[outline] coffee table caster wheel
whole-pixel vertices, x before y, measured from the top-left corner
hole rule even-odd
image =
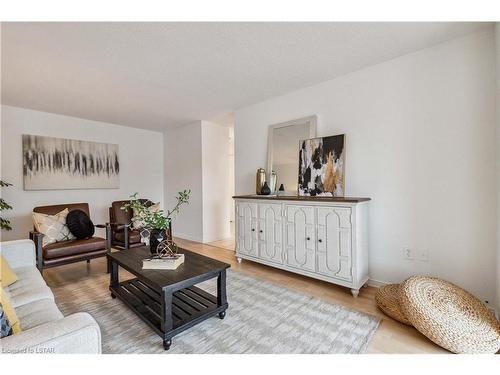
[[[172,343],[172,340],[170,339],[166,340],[163,340],[163,344],[164,350],[169,350]]]
[[[224,319],[224,318],[226,315],[226,311],[222,311],[221,313],[220,311],[218,315],[220,319]]]
[[[116,295],[112,293],[111,294],[111,298],[116,299]]]

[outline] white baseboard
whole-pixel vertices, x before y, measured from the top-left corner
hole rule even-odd
[[[386,282],[373,279],[369,279],[367,283],[368,286],[374,287],[378,288],[391,283],[387,282]]]
[[[196,242],[202,242],[202,239],[196,236],[193,236],[185,234],[179,233],[175,233],[173,237],[176,238],[183,239]]]
[[[227,240],[231,238],[230,236],[226,237],[217,237],[206,239],[203,242],[203,243],[208,244],[212,242],[223,241],[223,240]]]
[[[203,239],[199,237],[181,233],[174,233],[174,237],[187,240],[208,244],[212,242],[226,240],[231,237],[230,236],[226,237],[220,237],[222,238],[217,237],[205,239]]]

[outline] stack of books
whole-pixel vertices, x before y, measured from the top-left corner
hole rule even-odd
[[[184,261],[184,254],[178,254],[172,257],[160,258],[156,256],[151,257],[143,260],[143,269],[147,269],[170,270],[174,270],[178,268]]]

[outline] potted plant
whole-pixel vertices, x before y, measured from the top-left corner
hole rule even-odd
[[[161,209],[156,210],[150,209],[147,201],[137,198],[138,192],[132,195],[129,203],[124,204],[121,208],[125,210],[131,207],[133,214],[131,221],[135,227],[139,227],[141,230],[149,232],[149,244],[151,253],[156,254],[159,243],[165,239],[170,238],[171,240],[171,218],[174,213],[179,213],[181,205],[189,203],[190,190],[185,190],[177,194],[176,198],[177,202],[173,209],[165,211]]]
[[[0,229],[3,229],[8,231],[12,229],[10,221],[1,217],[0,218]],[[11,207],[3,198],[0,198],[0,211],[12,209],[12,205]],[[12,186],[12,184],[0,180],[0,187],[5,187]]]

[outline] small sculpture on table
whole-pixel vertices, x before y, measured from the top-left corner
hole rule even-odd
[[[143,260],[143,269],[175,270],[179,266],[184,263],[184,254],[178,254],[178,247],[175,242],[170,239],[165,239],[159,243],[156,250],[156,254],[154,254],[147,258]]]
[[[175,242],[171,239],[166,239],[159,243],[159,244],[157,248],[157,254],[156,256],[161,259],[162,258],[173,258],[177,257],[178,253],[178,247]]]

